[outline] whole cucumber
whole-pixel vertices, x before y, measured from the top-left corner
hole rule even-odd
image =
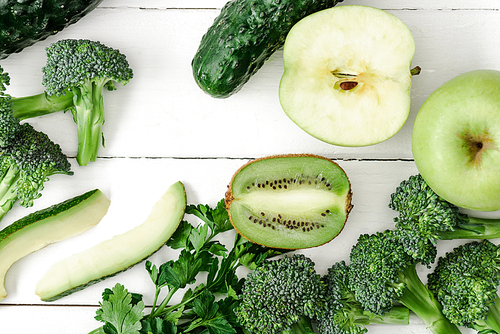
[[[22,1],[16,0],[2,0],[0,3],[0,59],[6,59],[10,54],[22,51],[23,49],[56,33],[62,30],[71,24],[75,23],[99,5],[103,0],[26,0]]]
[[[240,90],[245,83],[259,70],[264,63],[277,49],[283,45],[287,34],[293,25],[304,17],[320,10],[332,7],[344,0],[230,0],[221,10],[219,15],[202,38],[198,49],[192,62],[193,75],[200,88],[213,97],[222,98],[228,97]]]

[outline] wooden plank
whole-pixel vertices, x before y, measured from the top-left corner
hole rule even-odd
[[[16,206],[1,223],[0,228],[28,212],[39,209],[94,188],[99,188],[110,198],[111,204],[108,213],[98,225],[81,235],[48,247],[26,257],[15,264],[8,273],[6,285],[9,295],[3,302],[10,303],[35,304],[40,302],[34,294],[34,287],[49,266],[58,260],[83,250],[115,235],[122,233],[143,222],[153,205],[170,184],[180,180],[186,184],[188,203],[214,205],[224,197],[226,187],[235,171],[248,160],[232,159],[101,159],[91,168],[75,168],[75,175],[70,177],[58,176],[48,182],[41,198],[37,200],[34,207],[27,209]],[[334,249],[336,256],[329,261],[318,261],[318,270],[324,272],[331,261],[345,258],[359,234],[372,232],[391,227],[393,212],[387,206],[390,194],[398,183],[408,175],[416,171],[413,162],[374,162],[338,161],[351,179],[354,194],[353,198],[354,208],[345,229],[340,236],[331,243],[322,247],[304,251],[325,260],[322,256],[329,256]],[[84,304],[95,305],[103,289],[119,281],[125,283],[133,290],[144,294],[147,301],[152,302],[151,285],[142,264],[116,277],[60,300],[55,304]],[[156,264],[177,255],[165,248],[153,256]],[[198,224],[197,218],[187,217],[193,224]],[[230,233],[225,241],[230,243],[234,236]]]
[[[151,305],[153,297],[153,286],[142,263],[127,271],[52,303],[42,303],[34,293],[36,283],[50,266],[57,261],[125,231],[141,223],[154,203],[170,184],[178,180],[184,181],[187,191],[188,203],[213,205],[224,196],[226,186],[234,172],[248,160],[244,159],[100,159],[93,167],[76,168],[74,177],[54,176],[33,208],[27,209],[16,206],[0,225],[4,226],[13,220],[32,211],[98,186],[111,200],[111,205],[108,213],[100,224],[81,235],[47,247],[22,259],[13,265],[7,276],[6,285],[9,296],[0,303],[0,313],[4,320],[1,327],[9,332],[29,333],[31,324],[19,329],[19,314],[30,314],[30,324],[36,323],[45,330],[37,333],[66,333],[71,323],[78,324],[78,331],[83,333],[95,327],[96,323],[93,319],[93,313],[103,290],[119,282],[127,287],[130,291],[143,294],[147,305]],[[320,247],[298,251],[312,257],[319,273],[325,273],[328,267],[338,260],[347,260],[350,248],[360,234],[369,233],[393,227],[392,217],[396,214],[387,205],[390,195],[400,181],[417,172],[413,162],[353,161],[338,161],[350,178],[352,184],[354,208],[342,233],[331,242]],[[149,259],[157,265],[176,257],[177,253],[165,247]],[[440,254],[450,249],[459,242],[440,243]],[[417,318],[411,332],[426,333],[423,326]],[[219,240],[229,246],[234,236],[233,232],[229,232]],[[419,271],[423,280],[428,270],[420,266]],[[199,224],[198,220],[186,217],[192,224]],[[387,329],[381,327],[370,331],[377,333]],[[241,270],[239,275],[245,275],[249,271]],[[390,333],[397,333],[393,327]],[[173,300],[179,301],[180,295]]]
[[[59,307],[25,306],[17,307],[0,305],[0,313],[2,316],[2,328],[6,331],[18,334],[39,333],[61,334],[76,333],[85,334],[99,327],[100,323],[93,319],[96,307],[84,307],[80,308],[72,307]],[[408,333],[408,326],[395,326],[371,325],[369,328],[369,334]],[[411,334],[427,334],[429,333],[422,321],[411,314],[410,318]],[[17,319],[19,312],[30,318],[30,321],[19,323],[12,319]],[[462,334],[473,334],[476,332],[468,329],[462,329]]]
[[[496,0],[485,0],[472,2],[468,0],[444,1],[439,1],[423,0],[419,1],[411,0],[403,0],[395,2],[390,0],[371,1],[369,0],[346,0],[341,4],[346,5],[365,5],[374,6],[386,9],[424,9],[447,10],[474,10],[478,9],[487,10],[499,10],[500,6]],[[226,4],[227,0],[144,0],[140,1],[134,0],[105,0],[100,7],[132,7],[148,9],[197,8],[215,8],[220,9]]]
[[[47,247],[22,259],[14,264],[7,275],[6,286],[9,296],[1,302],[12,304],[41,304],[34,292],[35,285],[50,265],[63,258],[86,249],[115,235],[120,234],[142,223],[153,205],[169,185],[179,180],[185,184],[187,193],[188,203],[214,205],[225,196],[226,187],[235,171],[248,160],[239,159],[101,159],[91,167],[83,168],[75,168],[75,175],[70,177],[54,176],[47,184],[42,197],[35,202],[35,206],[28,209],[16,205],[1,223],[2,228],[19,217],[94,188],[99,188],[110,198],[111,204],[108,213],[98,225],[83,234]],[[324,274],[330,265],[339,260],[347,260],[351,245],[355,243],[359,235],[365,233],[372,233],[394,227],[393,218],[396,213],[387,207],[390,195],[401,181],[418,172],[413,162],[349,161],[337,161],[350,178],[353,191],[353,202],[354,208],[342,233],[330,243],[320,247],[299,251],[313,257],[317,262],[317,270]],[[151,303],[153,296],[149,279],[143,263],[119,275],[55,302],[55,304],[82,305],[96,305],[104,288],[113,286],[117,282],[124,284],[132,291],[144,294],[146,302]],[[154,263],[160,264],[177,256],[176,252],[164,248],[151,258]],[[230,232],[220,240],[224,243],[230,244],[235,236]],[[196,225],[200,222],[193,217],[186,216],[187,220]],[[456,243],[446,242],[445,250]]]
[[[7,274],[8,297],[0,302],[0,316],[4,333],[30,334],[86,333],[99,325],[93,318],[103,289],[120,282],[132,291],[143,294],[147,304],[152,302],[152,285],[142,263],[121,274],[53,303],[42,303],[34,293],[35,285],[50,265],[63,258],[130,229],[143,222],[152,206],[171,183],[180,180],[185,183],[189,202],[214,205],[223,196],[233,172],[251,158],[280,153],[316,153],[335,159],[346,171],[352,182],[354,207],[344,231],[332,242],[320,247],[299,251],[314,258],[319,273],[324,273],[333,262],[347,259],[351,247],[361,233],[369,233],[393,227],[394,212],[387,207],[389,196],[400,181],[417,172],[411,153],[411,127],[419,107],[433,90],[459,73],[479,68],[499,69],[500,34],[497,29],[500,7],[498,0],[458,0],[344,1],[344,5],[355,4],[370,5],[389,10],[409,26],[415,38],[417,49],[413,63],[423,68],[422,74],[413,80],[411,114],[407,123],[395,137],[381,144],[364,148],[343,148],[322,143],[306,134],[288,120],[279,106],[277,89],[283,69],[281,51],[277,52],[237,95],[223,100],[214,99],[201,92],[192,79],[190,63],[201,38],[227,0],[104,0],[99,8],[62,32],[2,61],[1,65],[12,75],[9,93],[20,96],[42,92],[40,68],[44,65],[44,48],[54,41],[64,38],[87,38],[99,40],[125,52],[134,70],[135,77],[130,84],[105,94],[106,122],[104,129],[107,147],[101,149],[98,161],[86,167],[78,167],[72,158],[74,176],[53,176],[32,208],[14,207],[0,224],[0,228],[27,214],[94,188],[100,188],[113,201],[108,214],[98,226],[77,237],[52,245],[17,262]],[[61,113],[29,121],[37,128],[46,132],[72,157],[76,152],[76,131],[70,114]],[[429,333],[422,322],[412,315],[411,326],[372,326],[369,333]],[[154,263],[160,264],[178,255],[165,247],[151,258]],[[462,241],[439,242],[439,254],[447,252]],[[229,245],[234,236],[233,231],[220,239]],[[422,280],[430,269],[419,267]],[[499,211],[484,216],[500,217]],[[192,217],[186,217],[195,225],[199,222]],[[463,328],[463,333],[475,333]]]
[[[61,33],[4,60],[1,64],[12,76],[9,92],[15,96],[34,94],[42,91],[40,70],[44,63],[44,48],[50,43],[63,38],[85,38],[96,39],[119,49],[127,55],[136,77],[126,86],[112,92],[105,92],[106,123],[103,128],[107,146],[99,151],[102,157],[254,157],[280,153],[306,152],[347,159],[411,159],[411,132],[413,120],[426,97],[441,84],[462,72],[480,68],[499,69],[497,56],[500,51],[500,34],[497,28],[499,11],[391,11],[408,25],[414,35],[417,50],[412,64],[422,66],[423,72],[413,80],[411,113],[408,121],[399,133],[387,141],[377,145],[359,148],[346,148],[326,144],[308,135],[288,119],[280,107],[277,92],[283,69],[281,51],[276,52],[264,66],[244,87],[240,92],[227,99],[215,99],[203,93],[194,83],[190,64],[202,36],[217,14],[217,10],[146,11],[132,8],[109,9],[103,7]],[[34,126],[48,133],[54,141],[60,143],[67,154],[74,156],[76,152],[76,130],[70,114],[60,114],[29,120]]]

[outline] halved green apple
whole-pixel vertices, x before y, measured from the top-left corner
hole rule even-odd
[[[386,11],[366,6],[351,5],[331,8],[313,14],[304,18],[293,27],[286,38],[283,56],[284,70],[279,89],[279,97],[282,108],[292,121],[309,134],[328,143],[341,146],[366,146],[381,142],[391,137],[399,131],[408,117],[410,105],[411,72],[410,68],[415,49],[415,45],[411,32],[401,20]]]

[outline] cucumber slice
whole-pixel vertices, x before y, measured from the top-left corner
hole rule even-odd
[[[329,242],[341,232],[352,208],[351,200],[352,194],[349,180],[342,168],[330,159],[314,155],[283,155],[263,158],[252,161],[238,170],[232,179],[225,197],[225,202],[232,224],[241,235],[255,243],[274,248],[289,249],[297,249],[315,247]]]
[[[186,205],[186,196],[184,187],[181,182],[175,182],[154,206],[146,220],[140,225],[131,230],[100,243],[80,253],[71,256],[56,263],[49,269],[38,283],[35,292],[44,301],[54,301],[119,273],[143,261],[154,253],[165,244],[174,232],[183,218]]]
[[[50,244],[63,240],[81,233],[87,230],[98,223],[107,212],[110,201],[100,190],[96,189],[70,199],[42,210],[37,211],[29,215],[18,220],[0,231],[0,300],[5,298],[7,294],[5,287],[5,278],[9,269],[17,260]]]

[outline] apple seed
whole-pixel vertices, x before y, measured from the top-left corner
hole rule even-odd
[[[340,83],[340,88],[343,90],[347,91],[352,89],[356,87],[358,84],[357,82],[349,81],[345,81]]]

